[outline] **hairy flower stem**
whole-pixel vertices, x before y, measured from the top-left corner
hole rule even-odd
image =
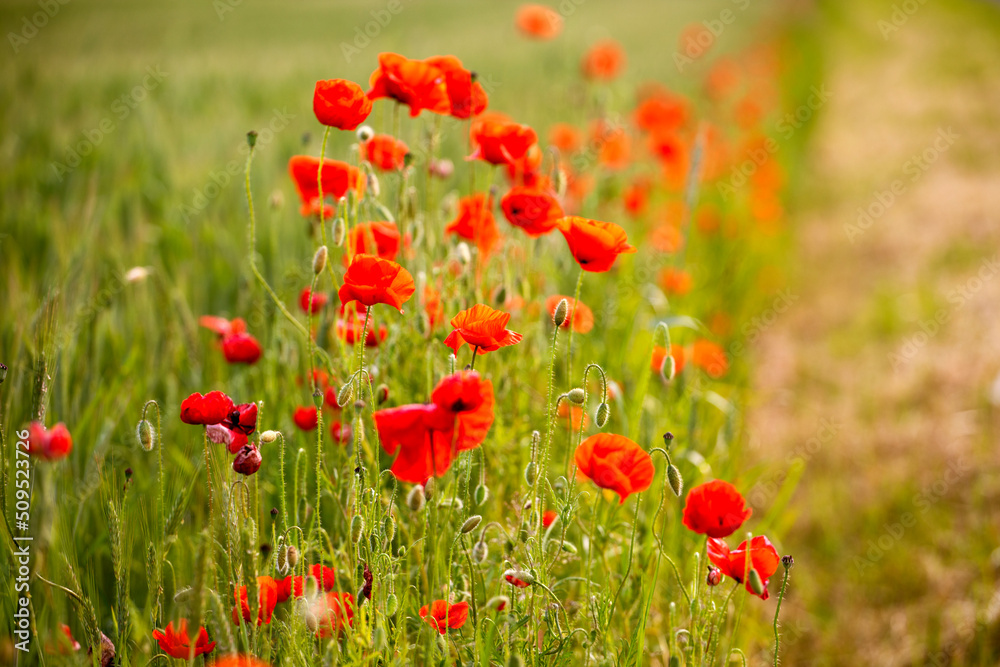
[[[783,578],[782,584],[778,598],[775,613],[773,624],[773,628],[775,640],[775,645],[773,663],[774,667],[778,667],[779,659],[780,638],[779,629],[779,617],[781,604],[785,594],[791,567],[786,567]]]
[[[573,300],[567,316],[568,319],[569,337],[567,349],[567,377],[572,383],[573,347],[574,328],[573,323],[575,319],[577,305],[580,296],[584,272],[581,268],[576,285]],[[582,431],[582,423],[581,425],[581,433]]]
[[[204,453],[206,472],[207,491],[208,497],[209,521],[208,523],[210,534],[214,532],[213,491],[211,476],[212,473],[210,461],[210,453],[208,436],[206,430],[203,435]]]
[[[547,416],[546,433],[538,463],[538,470],[533,485],[534,492],[531,511],[532,511],[537,536],[542,534],[542,513],[540,509],[540,497],[541,479],[547,479],[547,469],[549,450],[552,442],[556,413],[556,408],[553,402],[556,356],[556,351],[559,327],[555,327],[553,334],[550,356],[548,389],[546,402]],[[535,540],[535,562],[542,563],[543,554],[540,540]]]
[[[281,488],[281,498],[280,498],[282,518],[282,529],[287,530],[289,526],[289,520],[287,508],[286,491],[285,460],[285,442],[282,432],[277,432],[279,455],[279,469]]]

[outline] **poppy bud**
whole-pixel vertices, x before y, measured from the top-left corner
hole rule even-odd
[[[720,569],[715,567],[711,567],[708,571],[706,578],[707,585],[712,586],[717,586],[722,580],[723,575]]]
[[[377,198],[380,194],[380,185],[377,176],[373,173],[368,172],[367,175],[367,185],[372,195]]]
[[[418,485],[411,489],[407,496],[407,504],[410,509],[415,512],[421,511],[425,505],[426,499],[423,487]]]
[[[379,385],[376,389],[376,401],[377,405],[381,405],[387,401],[389,396],[389,387],[384,383]]]
[[[567,299],[563,298],[557,305],[553,315],[553,320],[556,327],[561,327],[565,323],[568,316],[569,306]]]
[[[319,275],[325,269],[328,252],[327,246],[321,245],[314,254],[312,265],[314,274]]]
[[[278,433],[272,430],[268,430],[261,433],[260,438],[260,442],[264,444],[270,444],[274,442],[277,438]]]
[[[395,535],[395,530],[396,530],[394,517],[390,516],[386,516],[383,523],[383,527],[385,535],[386,540],[391,542]]]
[[[137,426],[137,438],[142,448],[146,451],[151,451],[154,446],[153,428],[149,421],[142,419]]]
[[[353,397],[353,382],[350,381],[345,384],[342,387],[338,392],[336,400],[339,407],[345,407],[350,402]]]
[[[602,402],[597,409],[595,417],[595,422],[598,428],[603,428],[609,419],[610,413],[610,406],[606,403]]]
[[[535,462],[531,461],[526,465],[524,472],[524,478],[526,482],[529,486],[533,486],[536,480],[537,476],[537,466]]]
[[[669,330],[666,324],[660,321],[656,326],[653,333],[653,345],[659,347],[669,347],[670,339],[669,334]]]
[[[270,512],[271,516],[275,519],[278,515],[278,509],[275,507],[273,507]]]
[[[572,542],[562,541],[561,546],[562,550],[569,553],[574,554],[579,553],[577,548]]]
[[[472,531],[481,523],[482,517],[481,515],[472,515],[464,522],[461,528],[461,534],[467,534]]]
[[[501,612],[504,609],[510,604],[510,600],[508,596],[500,595],[489,599],[485,606],[488,609],[493,609]]]
[[[424,483],[423,488],[423,492],[427,499],[433,497],[436,486],[435,480],[432,476]]]
[[[363,520],[361,516],[356,514],[351,521],[351,539],[353,543],[357,543],[360,539],[363,528]]]
[[[332,230],[333,243],[337,247],[341,247],[345,241],[346,235],[346,224],[343,218],[338,217],[334,220]]]
[[[131,467],[127,467],[125,471],[125,476],[128,481],[133,475],[133,471]]]
[[[756,595],[760,596],[764,594],[766,588],[759,574],[755,569],[751,568],[749,573],[748,580],[751,589]]]
[[[677,497],[680,497],[683,491],[683,480],[679,471],[678,468],[671,463],[667,468],[667,477],[671,488]]]
[[[482,484],[480,484],[475,488],[474,495],[474,499],[477,506],[482,506],[489,498],[489,488]]]
[[[397,551],[397,557],[401,559],[405,557],[407,552],[406,547],[404,546],[400,546]]]
[[[461,511],[464,507],[464,503],[461,499],[455,498],[444,498],[439,502],[438,506],[441,507],[453,508],[457,511]]]
[[[674,379],[676,372],[676,363],[674,357],[668,354],[665,357],[660,369],[661,375],[665,381],[669,382]]]
[[[251,444],[246,444],[239,452],[233,462],[233,470],[238,473],[248,476],[257,472],[261,466],[262,462],[262,457],[257,447]]]
[[[365,402],[361,399],[360,398],[355,401],[353,405],[356,410],[363,410],[365,406]]]
[[[286,572],[288,569],[288,547],[283,545],[278,550],[276,557],[276,567],[281,572]]]
[[[794,564],[794,558],[790,555],[786,555],[781,558],[782,564],[785,570],[789,570]]]
[[[509,583],[520,588],[524,588],[534,583],[536,578],[529,572],[524,570],[508,569],[503,574],[503,578]]]
[[[356,134],[359,141],[364,142],[371,140],[375,133],[372,127],[366,125],[362,125],[357,129]]]
[[[471,554],[474,561],[481,563],[485,561],[489,554],[488,546],[484,540],[478,540],[473,547]]]
[[[311,633],[315,633],[318,628],[318,619],[311,611],[307,611],[304,615],[305,623],[308,629]]]
[[[585,399],[585,393],[583,389],[578,387],[571,390],[567,394],[568,400],[577,405],[582,405]]]
[[[294,545],[289,545],[287,549],[287,563],[290,568],[295,568],[299,560],[299,553],[297,549]]]
[[[252,130],[247,133],[247,141],[250,148],[254,148],[256,144],[258,133]]]
[[[391,593],[387,596],[386,605],[386,616],[394,616],[398,608],[398,599],[396,595]]]

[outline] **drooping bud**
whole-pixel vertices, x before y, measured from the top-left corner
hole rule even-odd
[[[348,405],[348,403],[353,399],[353,381],[349,381],[342,386],[342,387],[339,391],[336,398],[338,406],[342,408]]]
[[[360,539],[364,524],[363,519],[358,513],[352,518],[350,529],[352,542],[356,544]]]
[[[362,125],[356,129],[356,135],[359,141],[364,142],[371,140],[375,133],[373,129],[367,125]]]
[[[461,534],[467,534],[472,531],[481,523],[482,519],[482,515],[472,515],[464,522],[461,528]]]
[[[509,583],[520,588],[525,588],[536,582],[535,581],[535,577],[529,572],[524,570],[508,569],[503,574],[503,578]]]
[[[435,478],[431,477],[424,483],[423,488],[423,492],[427,499],[429,499],[433,497],[436,487]]]
[[[346,224],[343,218],[339,217],[334,220],[332,228],[332,237],[334,245],[337,247],[343,246],[346,236]]]
[[[707,585],[712,586],[716,586],[722,581],[723,575],[720,569],[716,567],[711,567],[708,571],[706,578]]]
[[[763,595],[766,590],[766,588],[759,574],[755,569],[751,568],[748,577],[748,582],[752,591],[758,596]]]
[[[377,198],[380,194],[380,184],[378,179],[376,175],[371,172],[366,173],[367,179],[367,184],[368,188],[373,196]]]
[[[487,543],[483,540],[479,540],[474,545],[471,552],[472,557],[475,562],[480,563],[484,562],[488,556],[489,552]]]
[[[558,327],[563,326],[567,319],[569,310],[569,304],[567,299],[563,298],[557,305],[553,317],[554,324]]]
[[[395,535],[396,527],[394,518],[390,515],[391,516],[386,516],[383,522],[383,528],[386,540],[390,542],[392,541]]]
[[[451,508],[457,511],[460,511],[464,509],[464,503],[461,499],[457,498],[442,498],[440,502],[438,503],[438,507],[445,508]]]
[[[595,417],[595,422],[598,428],[603,428],[607,422],[610,415],[610,407],[608,403],[602,402],[597,409]]]
[[[425,505],[426,499],[424,488],[419,485],[415,485],[407,495],[407,505],[413,512],[420,512]]]
[[[524,478],[528,486],[533,486],[536,480],[537,476],[537,466],[535,462],[531,461],[526,465],[524,472]]]
[[[376,389],[375,393],[376,399],[376,404],[380,406],[388,400],[389,394],[389,386],[383,383],[379,385]]]
[[[488,487],[484,484],[480,484],[475,488],[474,495],[474,499],[477,506],[482,506],[488,500],[490,495]]]
[[[260,438],[260,442],[264,444],[271,444],[276,440],[278,436],[278,432],[272,430],[268,430],[261,433]]]
[[[671,488],[677,497],[681,497],[683,490],[683,479],[677,467],[670,463],[667,468],[667,477]]]
[[[581,388],[577,387],[569,391],[567,395],[568,400],[575,404],[580,405],[584,404],[585,398],[585,391]]]
[[[147,452],[152,450],[154,446],[154,433],[153,428],[150,422],[142,418],[137,425],[137,438],[142,448]]]
[[[312,265],[314,274],[317,275],[321,274],[325,267],[327,262],[328,250],[326,245],[321,245],[314,254]]]
[[[299,559],[299,553],[297,549],[294,545],[289,545],[287,549],[287,563],[290,568],[294,568],[297,566]]]
[[[283,545],[278,550],[276,556],[276,566],[278,571],[282,573],[287,572],[289,568],[288,559],[288,547]]]

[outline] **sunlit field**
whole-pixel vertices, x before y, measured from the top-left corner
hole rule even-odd
[[[987,449],[937,465],[947,487],[918,486],[928,510],[899,508],[911,485],[850,497],[848,476],[876,486],[882,472],[875,461],[830,459],[830,445],[866,428],[826,400],[854,393],[847,378],[811,383],[792,359],[815,359],[810,331],[839,330],[825,295],[837,243],[815,243],[817,229],[833,230],[848,248],[882,236],[887,222],[837,210],[839,193],[869,208],[867,183],[850,192],[829,153],[845,109],[845,63],[882,59],[855,45],[861,26],[880,41],[879,12],[851,2],[839,9],[803,3],[566,1],[558,5],[432,1],[292,3],[227,0],[145,3],[56,1],[4,3],[0,165],[0,442],[3,457],[0,663],[22,665],[560,665],[995,664],[994,539]],[[979,583],[953,577],[969,606],[958,634],[900,557],[926,543],[931,518],[968,545]],[[996,10],[963,5],[947,19],[982,31],[944,80],[984,90]],[[966,126],[950,134],[948,110],[918,135],[985,178],[990,157],[970,158]],[[831,350],[914,337],[886,305],[882,323],[829,335]],[[976,275],[995,229],[947,265],[921,260],[935,276]],[[936,9],[892,25],[938,38]],[[951,527],[954,510],[981,507],[982,522]],[[861,435],[857,449],[876,459],[879,444]],[[903,615],[905,643],[872,628],[896,628]],[[876,412],[867,394],[853,415]],[[964,115],[987,126],[990,110]],[[981,371],[996,374],[995,352]]]

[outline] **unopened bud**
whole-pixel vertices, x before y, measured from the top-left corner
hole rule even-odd
[[[376,175],[371,172],[367,172],[367,182],[368,188],[372,195],[377,198],[380,194],[380,184],[378,179]]]
[[[667,354],[665,357],[660,369],[661,375],[665,381],[669,382],[673,380],[676,373],[676,363],[674,358],[671,354]]]
[[[456,252],[459,262],[465,266],[469,265],[472,260],[471,251],[468,245],[464,242],[460,242],[456,248]]]
[[[575,404],[580,405],[584,404],[585,398],[585,393],[583,389],[578,387],[571,390],[566,395],[569,401]]]
[[[534,583],[535,583],[535,577],[529,572],[524,570],[508,569],[503,573],[503,577],[507,582],[519,587],[525,587]]]
[[[655,326],[653,337],[653,345],[659,347],[669,347],[670,342],[669,329],[665,323],[661,322]]]
[[[667,468],[667,477],[671,488],[677,497],[681,497],[683,490],[683,480],[678,468],[671,463]]]
[[[376,389],[375,393],[376,399],[376,404],[381,405],[387,401],[389,397],[389,386],[383,383],[379,385]]]
[[[483,484],[479,484],[475,489],[474,494],[474,499],[477,506],[482,506],[488,500],[490,495],[488,487]]]
[[[526,482],[529,486],[533,486],[536,480],[537,476],[537,466],[535,462],[531,461],[526,465],[524,472],[524,478]]]
[[[407,504],[410,509],[415,512],[418,512],[422,510],[425,504],[426,500],[424,489],[422,486],[418,485],[411,489],[407,496]]]
[[[482,519],[482,515],[472,515],[464,522],[461,528],[461,534],[467,534],[472,531],[481,523]]]
[[[318,620],[316,616],[312,612],[308,611],[304,614],[304,618],[306,626],[311,633],[315,633],[318,628]]]
[[[460,511],[464,509],[464,503],[461,499],[457,498],[442,498],[440,502],[438,503],[438,507],[445,508],[452,508],[457,511]]]
[[[290,545],[287,549],[287,563],[290,568],[294,568],[297,566],[299,559],[299,553],[297,549],[294,545]]]
[[[554,324],[558,327],[563,326],[567,319],[569,310],[569,304],[567,299],[563,298],[557,305],[553,317]]]
[[[433,497],[436,487],[435,479],[431,477],[424,483],[423,488],[423,492],[427,499],[429,499]]]
[[[610,408],[609,404],[602,402],[597,409],[595,417],[595,422],[598,428],[603,428],[609,419],[610,413]]]
[[[394,538],[396,529],[394,517],[390,516],[386,516],[383,522],[383,528],[386,540],[391,542]]]
[[[509,596],[501,595],[489,599],[486,604],[485,607],[492,610],[501,611],[507,607],[510,603]]]
[[[341,247],[344,243],[346,236],[346,224],[343,218],[338,217],[334,220],[332,228],[332,236],[333,242],[336,247]]]
[[[353,543],[357,543],[360,539],[364,524],[362,517],[356,513],[351,522],[351,539]]]
[[[708,571],[706,578],[707,585],[712,586],[717,586],[722,580],[723,575],[720,569],[716,567],[711,567]]]
[[[250,148],[254,148],[256,144],[258,133],[252,130],[248,132],[246,136],[247,138],[247,142]]]
[[[755,569],[751,568],[748,578],[748,582],[752,591],[758,596],[763,595],[766,590],[766,588],[759,574]]]
[[[349,381],[342,386],[337,395],[337,403],[340,408],[347,406],[353,397],[353,382]]]
[[[785,570],[789,570],[794,564],[794,558],[790,555],[786,555],[781,558],[782,564]]]
[[[363,125],[358,127],[356,131],[356,135],[359,141],[364,142],[371,140],[375,133],[373,129],[367,125]]]
[[[287,558],[288,550],[288,546],[280,546],[276,556],[276,566],[279,572],[283,573],[288,571],[289,567]]]
[[[394,616],[398,608],[398,598],[394,593],[390,593],[387,597],[386,604],[386,616]]]
[[[154,446],[154,437],[153,428],[149,421],[142,419],[137,426],[137,438],[142,448],[146,451],[151,451]]]
[[[274,442],[277,438],[278,432],[272,430],[268,430],[261,433],[260,438],[261,443],[266,444],[270,444]]]
[[[326,265],[328,253],[327,245],[321,245],[314,254],[312,265],[314,274],[319,275],[324,269]]]
[[[474,545],[471,552],[472,557],[475,562],[480,563],[484,562],[488,558],[489,551],[487,543],[483,540],[479,540]]]

